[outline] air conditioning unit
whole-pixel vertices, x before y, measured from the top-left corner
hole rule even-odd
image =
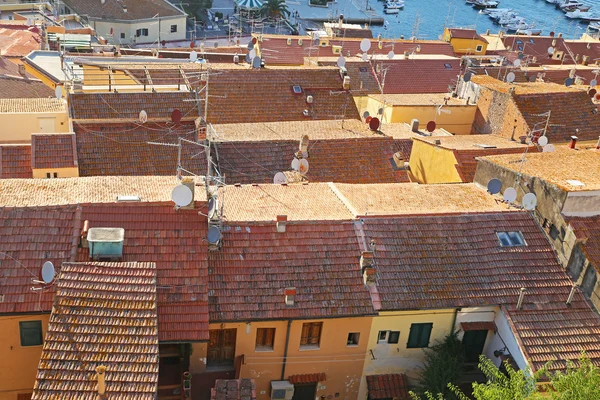
[[[293,396],[294,392],[294,386],[288,381],[271,381],[271,400],[291,400]]]

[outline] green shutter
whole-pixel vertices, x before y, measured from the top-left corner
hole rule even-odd
[[[409,336],[407,344],[407,348],[417,348],[428,347],[433,324],[431,323],[416,323],[411,325]]]
[[[420,346],[418,347],[428,347],[433,324],[431,323],[427,323],[425,324],[421,324],[422,328],[421,329],[420,342]]]

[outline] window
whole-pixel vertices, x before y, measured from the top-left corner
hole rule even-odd
[[[400,335],[400,331],[390,331],[387,330],[383,331],[379,331],[378,339],[378,343],[382,343],[397,344],[399,340]]]
[[[54,178],[58,178],[58,173],[56,172],[54,172],[53,175]]]
[[[476,48],[476,52],[481,52],[483,50],[483,46],[481,45],[477,45]]]
[[[273,350],[274,342],[275,328],[258,328],[257,330],[255,351],[268,351]]]
[[[497,236],[500,242],[501,246],[505,247],[512,246],[525,246],[526,244],[524,240],[523,236],[521,232],[496,232]]]
[[[148,30],[147,28],[143,28],[141,29],[137,29],[136,32],[136,37],[144,36],[148,36]]]
[[[300,94],[302,93],[302,89],[301,86],[297,85],[294,85],[292,89],[293,89],[293,93],[296,94]]]
[[[409,336],[407,344],[407,348],[421,348],[428,347],[433,323],[416,323],[411,325]]]
[[[177,25],[171,25],[170,29],[171,31],[171,33],[176,33],[177,31]]]
[[[121,39],[125,39],[125,33],[120,33],[120,37]]]
[[[48,179],[51,178],[51,173],[46,173],[46,176]]]
[[[304,323],[302,328],[301,339],[300,343],[301,347],[314,347],[318,348],[319,346],[322,327],[322,322],[315,322],[313,323]]]
[[[359,341],[360,333],[354,332],[353,334],[352,332],[348,334],[347,342],[347,346],[357,346]]]
[[[446,69],[452,69],[452,65],[448,63],[445,63],[444,65]]]
[[[41,321],[25,321],[19,322],[20,330],[20,334],[21,346],[35,346],[42,345],[43,341],[42,332],[42,325]]]

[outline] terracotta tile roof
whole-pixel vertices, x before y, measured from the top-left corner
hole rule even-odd
[[[557,65],[540,67],[532,66],[527,68],[523,67],[511,70],[515,75],[515,87],[517,91],[523,86],[517,83],[525,83],[534,78],[539,82],[554,83],[560,86],[549,86],[549,92],[566,91],[570,91],[576,89],[572,87],[568,88],[564,85],[566,79],[569,78],[573,70],[575,70],[575,77],[581,78],[584,82],[589,83],[595,76],[594,69],[587,67],[576,67],[568,64],[564,66]],[[493,80],[492,76],[503,78],[507,73],[506,67],[485,67],[483,68],[474,69],[475,73],[480,74],[473,77],[482,78],[487,77]],[[515,56],[511,58],[512,52],[507,58],[510,63],[519,57]],[[542,92],[544,86],[540,85],[538,92]]]
[[[463,331],[482,330],[491,330],[495,331],[497,328],[494,322],[493,321],[489,322],[485,322],[482,321],[478,322],[463,322],[460,324]]]
[[[287,378],[293,385],[300,384],[315,383],[322,382],[326,381],[326,373],[311,373],[309,374],[303,374],[291,375]]]
[[[32,398],[36,400],[63,398],[94,399],[98,398],[96,368],[100,366],[106,367],[105,379],[107,397],[117,399],[154,400],[158,385],[158,333],[156,307],[156,269],[153,263],[91,263],[63,263],[57,285],[55,300],[46,335]]]
[[[332,31],[336,37],[353,38],[367,38],[372,39],[373,37],[372,31],[370,29],[362,28],[363,29],[355,28],[341,28],[343,29],[337,28],[332,28]]]
[[[569,142],[570,136],[575,134],[581,140],[597,140],[600,127],[600,116],[597,109],[586,92],[579,91],[548,94],[513,95],[517,108],[525,119],[530,129],[534,129],[534,125],[540,122],[540,115],[551,110],[551,116],[546,134],[552,143]]]
[[[285,233],[278,233],[274,223],[263,224],[227,222],[223,232],[223,246],[220,252],[209,252],[209,264],[211,272],[209,276],[209,301],[211,322],[267,319],[335,317],[369,315],[374,314],[369,293],[363,283],[358,259],[360,252],[352,221],[345,223],[321,221],[316,223],[302,222],[287,223]],[[295,306],[286,306],[284,290],[288,287],[296,287]]]
[[[237,123],[312,120],[350,119],[359,119],[358,111],[352,96],[349,92],[343,90],[341,77],[337,68],[322,67],[310,69],[241,69],[222,70],[210,77],[210,95],[208,111],[208,121],[212,123]],[[292,86],[301,86],[302,94],[294,94]],[[313,96],[313,104],[307,104],[306,99],[308,95]],[[308,116],[303,115],[304,110],[310,111]]]
[[[309,171],[305,176],[308,181],[321,182],[371,183],[382,182],[409,182],[408,176],[405,170],[394,170],[391,160],[395,152],[401,152],[406,155],[407,140],[396,140],[386,137],[361,138],[328,140],[309,140],[308,151]],[[278,140],[280,141],[222,142],[215,145],[218,155],[218,164],[228,183],[272,183],[275,173],[291,169],[290,165],[299,147],[299,140]]]
[[[382,84],[384,94],[429,93],[449,93],[449,87],[455,85],[460,69],[460,59],[452,58],[454,59],[407,59],[391,60],[387,61],[383,60],[378,63],[381,65],[380,71],[377,75],[379,80]],[[385,70],[385,79],[383,81],[383,74]]]
[[[412,397],[409,396],[406,375],[402,374],[385,374],[383,375],[367,375],[366,378],[367,382],[369,399],[378,400],[396,399],[399,400],[408,400]]]
[[[31,168],[35,169],[56,168],[67,168],[78,167],[76,146],[74,133],[60,134],[32,134],[32,142],[31,147],[32,151],[31,162]]]
[[[51,261],[58,269],[62,263],[70,260],[73,244],[74,235],[78,234],[76,224],[77,211],[75,206],[64,206],[57,208],[16,208],[0,207],[0,241],[1,245],[0,260],[1,275],[0,284],[0,294],[4,295],[4,301],[0,303],[0,313],[48,312],[51,310],[54,291],[53,287],[40,292],[34,292],[30,290],[32,284],[31,279],[41,279],[41,268],[44,262]]]
[[[175,125],[170,123],[147,123],[143,125],[131,123],[99,124],[101,123],[87,124],[74,123],[74,128],[76,135],[78,157],[80,176],[104,176],[109,175],[130,176],[153,175],[167,175],[175,176],[177,169],[178,147],[148,144],[148,142],[168,144],[178,144],[178,138],[186,139],[181,144],[181,167],[197,175],[205,175],[207,166],[206,155],[203,147],[187,142],[190,141],[197,142],[197,136],[194,124]],[[184,176],[190,174],[183,171]]]
[[[485,146],[492,146],[497,149],[516,149],[519,151],[524,151],[528,146],[516,141],[512,141],[506,138],[500,136],[489,134],[482,134],[478,135],[462,135],[435,137],[416,137],[413,139],[423,142],[435,145],[441,148],[453,150],[488,150],[492,148],[485,149]],[[440,142],[440,144],[436,144],[436,140]]]
[[[183,121],[193,121],[199,116],[196,99],[193,93],[184,90],[173,92],[158,92],[154,93],[150,91],[130,93],[76,93],[70,94],[72,116],[74,120],[129,120],[125,122],[138,122],[140,111],[145,110],[148,116],[148,122],[166,121],[170,122],[173,111],[177,109],[181,111]]]
[[[587,259],[600,274],[600,216],[594,216],[592,217],[569,217],[568,221],[575,234],[576,238],[581,242],[582,249]]]
[[[102,203],[115,203],[119,195],[138,196],[142,202],[166,202],[171,203],[171,190],[180,182],[173,176],[154,176],[120,177],[89,177],[50,179],[6,179],[0,180],[0,206],[15,207],[50,206],[71,204]],[[204,187],[196,187],[195,198],[198,201],[206,201],[206,192]]]
[[[31,159],[31,145],[0,145],[0,179],[21,178],[32,178]]]
[[[484,191],[473,184],[454,184],[450,185],[444,184],[437,185],[401,184],[388,184],[356,185],[337,183],[333,185],[337,191],[338,195],[350,209],[355,216],[382,215],[452,214],[457,213],[479,213],[509,211],[505,206],[496,202],[494,198]]]
[[[600,190],[600,177],[597,173],[600,169],[600,152],[593,150],[572,150],[561,147],[557,147],[555,152],[547,153],[536,153],[527,155],[525,163],[521,163],[521,154],[481,157],[481,162],[492,163],[516,172],[520,171],[527,176],[542,179],[568,192]],[[582,186],[573,184],[568,182],[575,180],[585,184]]]
[[[28,30],[26,25],[19,29],[15,29],[4,26],[0,28],[0,53],[6,57],[24,57],[32,51],[41,49],[40,48],[42,40],[39,34]]]
[[[543,316],[543,303],[566,291],[565,301],[572,284],[555,257],[553,249],[532,216],[524,212],[497,212],[490,213],[451,215],[411,216],[382,219],[365,217],[363,228],[366,241],[376,240],[377,286],[383,310],[418,309],[491,305],[516,303],[522,286],[528,288],[528,300],[539,305],[537,312]],[[521,231],[527,245],[519,247],[501,247],[496,231]]]
[[[93,0],[66,0],[65,4],[77,14],[94,19],[107,20],[128,20],[151,19],[158,13],[160,17],[179,16],[184,16],[185,14],[174,6],[163,0],[107,0],[103,3]]]
[[[55,98],[0,98],[0,113],[33,113],[48,112],[55,113],[66,112],[66,106],[64,100],[60,100]]]
[[[516,300],[503,308],[519,344],[530,364],[534,372],[540,369],[549,361],[553,361],[550,365],[549,370],[566,370],[567,360],[577,362],[584,350],[594,365],[600,366],[600,319],[578,289],[570,306],[565,304],[570,292],[570,287],[556,287],[552,288],[553,295],[545,295],[541,298],[536,298],[537,290],[528,290],[525,295],[522,310],[516,310]]]
[[[125,229],[125,236],[122,262],[151,262],[156,263],[158,328],[159,341],[197,341],[208,340],[208,283],[207,246],[202,244],[207,234],[207,225],[206,218],[199,215],[197,210],[175,210],[172,204],[160,205],[123,203],[108,205],[89,205],[83,207],[82,221],[89,221],[89,227],[117,227]],[[77,256],[79,261],[85,262],[89,260],[88,249],[80,248]]]
[[[446,93],[410,93],[406,94],[396,94],[374,95],[368,96],[380,101],[385,101],[386,105],[402,106],[403,105],[409,106],[418,105],[429,106],[445,104],[450,107],[455,106],[466,106],[464,99],[453,98]]]
[[[354,217],[326,183],[311,183],[296,185],[278,185],[273,184],[257,185],[226,186],[224,195],[226,200],[223,204],[223,216],[228,221],[274,221],[278,215],[287,215],[288,220],[292,221],[301,220],[348,220]]]
[[[509,93],[512,89],[516,95],[533,94],[543,94],[569,92],[579,92],[581,91],[572,87],[567,87],[563,84],[550,83],[544,82],[520,82],[510,84],[487,75],[474,75],[471,80],[477,84],[495,91],[503,93]],[[566,74],[565,78],[569,76],[569,72],[565,70]],[[515,75],[519,72],[518,71],[514,71]]]
[[[34,79],[13,78],[4,76],[0,76],[0,98],[8,99],[35,98],[46,98],[55,96],[55,92],[42,82]]]
[[[347,74],[350,78],[350,88],[355,96],[358,95],[380,93],[381,91],[379,84],[372,67],[369,63],[362,60],[362,57],[352,57],[346,58],[346,62],[345,66]],[[323,66],[337,66],[337,57],[328,57],[316,59],[316,64]]]
[[[452,28],[448,29],[450,33],[452,38],[467,39],[477,39],[487,43],[487,40],[483,37],[478,34],[476,30],[472,29]]]
[[[543,64],[574,64],[574,60],[570,57],[564,38],[554,37],[545,37],[541,36],[535,37],[525,37],[518,35],[507,35],[503,37],[502,41],[506,49],[511,49],[516,55],[520,52],[527,56],[536,57],[538,63]],[[564,60],[557,60],[552,58],[548,53],[548,47],[552,47],[558,51],[564,52]]]

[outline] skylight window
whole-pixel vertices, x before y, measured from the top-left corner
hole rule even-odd
[[[524,43],[520,40],[516,40],[516,43],[520,45],[521,45]]]
[[[359,70],[361,72],[367,72],[367,68],[365,67],[360,67]]]
[[[445,63],[444,65],[446,69],[452,69],[452,65],[448,63]]]
[[[297,85],[295,85],[294,84],[293,89],[294,94],[300,94],[302,93],[302,89],[301,86]]]
[[[525,241],[521,232],[498,232],[496,233],[502,247],[526,246]]]
[[[529,43],[534,44],[535,44],[535,43],[534,39],[529,39]]]

